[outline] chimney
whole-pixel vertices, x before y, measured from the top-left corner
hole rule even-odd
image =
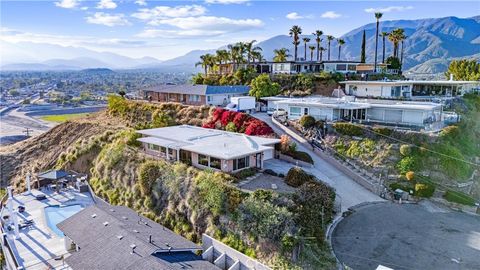
[[[130,246],[131,250],[131,254],[134,254],[135,252],[136,245],[135,244],[131,244]]]

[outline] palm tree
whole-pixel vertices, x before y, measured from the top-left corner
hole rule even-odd
[[[245,53],[245,45],[243,42],[239,42],[233,45],[231,44],[226,47],[229,49],[230,57],[233,67],[233,71],[235,71],[237,66],[237,64],[246,62],[245,61],[244,55]]]
[[[200,61],[195,64],[195,66],[197,66],[201,65],[204,70],[205,76],[207,75],[208,69],[209,67],[213,67],[215,64],[215,57],[212,55],[210,54],[200,55]]]
[[[340,60],[341,52],[341,48],[345,43],[346,42],[342,39],[337,39],[338,47],[338,60]]]
[[[230,55],[227,50],[221,49],[223,50],[217,50],[216,53],[215,57],[216,63],[220,66],[223,64],[226,64],[230,58]],[[220,68],[220,74],[222,73],[222,69]]]
[[[307,58],[307,43],[310,42],[311,39],[307,37],[305,37],[303,38],[304,46],[304,58],[305,62]]]
[[[408,37],[404,35],[402,39],[401,40],[401,50],[400,65],[401,69],[403,67],[403,63],[404,49],[404,40]]]
[[[387,32],[383,32],[379,35],[381,36],[383,40],[382,44],[383,48],[382,61],[382,63],[385,63],[385,41],[386,37],[390,34]]]
[[[310,61],[313,61],[313,55],[316,48],[315,46],[311,45],[309,46],[310,52]]]
[[[327,36],[328,44],[328,61],[330,61],[330,53],[331,49],[330,51],[331,45],[331,41],[334,40],[334,37],[330,35]]]
[[[299,36],[302,32],[302,30],[299,26],[295,25],[289,30],[289,35],[294,38],[293,39],[292,43],[293,43],[295,49],[294,52],[294,61],[298,60],[297,59],[297,56],[298,46],[300,43]]]
[[[323,35],[323,31],[319,30],[317,30],[313,33],[311,34],[315,35],[315,39],[317,46],[317,54],[316,58],[318,62],[319,61],[320,47],[321,47],[320,45],[322,40],[321,37]]]
[[[405,40],[404,29],[400,28],[398,28],[389,33],[388,38],[393,44],[393,56],[397,58],[398,58],[398,50],[399,44],[404,38]]]
[[[320,63],[322,61],[323,57],[323,52],[326,51],[326,48],[322,47],[320,47]]]
[[[382,13],[378,12],[377,12],[374,14],[376,19],[376,27],[375,44],[375,53],[374,68],[374,72],[376,72],[377,66],[377,56],[378,40],[379,24],[380,20],[383,15]]]
[[[262,48],[257,46],[252,45],[257,41],[255,40],[253,40],[250,42],[245,43],[245,50],[247,54],[247,62],[249,65],[252,59],[252,56],[254,52],[262,51]]]
[[[264,61],[264,59],[262,53],[259,51],[252,51],[251,55],[252,59],[252,61],[254,64],[257,59],[259,63],[260,62]]]
[[[274,52],[274,56],[273,61],[276,62],[284,62],[288,60],[286,59],[292,55],[289,55],[289,50],[285,48],[280,48],[282,49],[275,49]]]

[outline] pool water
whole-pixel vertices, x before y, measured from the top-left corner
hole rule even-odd
[[[77,213],[84,208],[80,205],[76,204],[77,205],[61,206],[49,206],[44,208],[45,212],[46,220],[47,224],[51,230],[55,232],[58,236],[62,237],[63,236],[63,232],[59,229],[58,229],[56,225],[61,222]]]

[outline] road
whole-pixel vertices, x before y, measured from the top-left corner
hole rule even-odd
[[[301,143],[308,143],[306,140],[297,136],[290,136],[297,141],[297,149],[308,153],[314,161],[314,167],[310,168],[303,168],[308,172],[314,175],[319,179],[329,184],[336,190],[337,196],[340,200],[342,212],[347,210],[349,207],[357,205],[361,203],[379,201],[383,201],[383,199],[363,187],[314,153],[308,148],[303,146]],[[265,162],[265,169],[271,169],[279,173],[286,173],[294,165],[277,159],[273,159]],[[264,113],[256,113],[253,116],[269,124],[275,132],[280,135],[285,134],[284,130],[279,128],[272,122],[271,117]]]

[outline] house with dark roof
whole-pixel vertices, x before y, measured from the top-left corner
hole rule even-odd
[[[230,99],[231,97],[248,95],[249,90],[249,86],[239,85],[218,86],[206,85],[161,85],[159,86],[155,86],[144,90],[144,95],[146,100],[161,102],[176,102],[189,105],[205,105],[224,106],[230,103]]]
[[[221,269],[214,264],[204,259],[195,253],[202,251],[201,247],[153,221],[124,206],[113,206],[98,199],[96,204],[88,207],[58,224],[57,227],[64,233],[66,249],[71,253],[64,261],[73,269],[172,269],[198,269],[203,270],[212,269],[216,270]]]

